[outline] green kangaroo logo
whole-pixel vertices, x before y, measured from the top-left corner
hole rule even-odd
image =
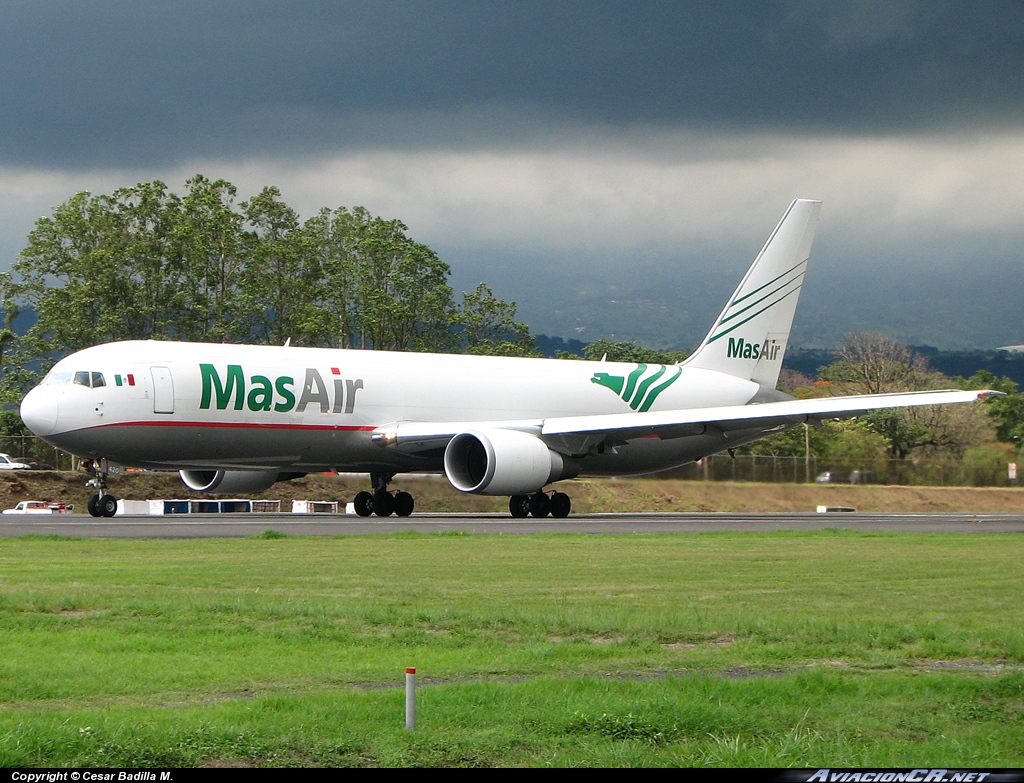
[[[681,368],[676,365],[671,368],[674,372],[658,385],[653,385],[671,370],[667,365],[656,365],[654,372],[644,377],[650,367],[646,364],[641,363],[627,376],[616,376],[605,373],[595,373],[591,382],[608,388],[627,402],[633,410],[641,412],[648,411],[662,391],[676,381],[681,374]]]

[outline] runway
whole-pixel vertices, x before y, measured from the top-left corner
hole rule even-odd
[[[367,518],[322,514],[202,514],[171,516],[121,516],[110,519],[96,519],[82,515],[0,517],[0,536],[51,535],[75,537],[175,539],[255,536],[270,528],[289,535],[322,536],[390,534],[409,530],[427,534],[456,531],[476,535],[559,533],[600,534],[678,534],[729,531],[764,532],[768,531],[840,529],[880,532],[1024,533],[1024,514],[886,514],[833,512],[829,513],[702,513],[604,514],[581,515],[559,520],[514,519],[504,514],[421,514],[406,518]]]

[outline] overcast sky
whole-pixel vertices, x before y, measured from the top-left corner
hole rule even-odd
[[[158,177],[178,192],[195,172],[235,182],[244,197],[271,183],[306,217],[322,206],[361,205],[385,217],[397,217],[452,265],[459,289],[487,279],[502,297],[514,298],[535,331],[568,337],[648,337],[640,323],[679,333],[679,347],[693,347],[793,197],[821,198],[825,203],[795,336],[808,345],[854,329],[877,328],[906,340],[951,346],[1024,342],[1024,320],[1000,315],[1020,304],[1024,234],[1024,14],[1019,3],[918,1],[576,2],[81,2],[0,3],[0,267],[9,266],[36,219],[80,189],[100,193]]]

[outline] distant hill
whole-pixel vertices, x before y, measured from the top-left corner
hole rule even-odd
[[[572,339],[566,340],[561,337],[553,337],[546,335],[536,335],[535,340],[536,346],[543,356],[549,358],[556,358],[556,351],[563,351],[572,353],[581,356],[587,344],[577,339]]]
[[[834,346],[847,333],[863,330],[887,334],[906,344],[935,346],[943,350],[985,350],[990,346],[1024,343],[1024,319],[1020,319],[1020,303],[1024,297],[1024,275],[1006,273],[1006,268],[1019,268],[1020,260],[1008,259],[1001,267],[994,262],[963,263],[952,269],[933,268],[919,258],[886,265],[871,259],[860,259],[857,264],[835,262],[816,266],[803,291],[793,329],[793,344],[819,348]],[[599,339],[630,341],[657,350],[692,350],[700,343],[746,269],[746,262],[726,263],[710,258],[696,268],[644,259],[609,270],[580,261],[567,272],[560,266],[497,264],[479,272],[501,295],[518,303],[518,316],[537,333],[571,336],[587,343]]]
[[[1024,388],[1024,354],[993,349],[981,350],[943,350],[927,345],[909,346],[926,358],[931,368],[948,376],[970,377],[980,370],[986,370],[999,377],[1007,377],[1017,383],[1019,388]],[[817,369],[836,360],[832,350],[789,348],[784,359],[784,367],[797,371],[812,378],[817,376]]]
[[[783,367],[795,371],[812,378],[817,378],[819,368],[827,365],[835,361],[836,357],[833,351],[829,349],[788,348],[783,358]]]
[[[929,367],[948,376],[970,377],[980,370],[987,370],[998,377],[1007,377],[1017,383],[1019,388],[1024,388],[1024,354],[993,349],[981,350],[943,350],[930,346],[919,346],[910,347],[928,359]],[[804,348],[789,348],[786,353],[783,364],[785,368],[793,370],[815,379],[820,368],[836,360],[835,352],[830,349]],[[539,335],[536,339],[537,347],[545,357],[554,357],[556,350],[568,351],[581,356],[587,344],[579,340]]]
[[[916,351],[927,358],[931,367],[949,376],[959,376],[968,377],[983,369],[991,372],[998,377],[1007,377],[1016,382],[1019,388],[1024,388],[1024,353],[1012,352],[993,349],[985,350],[944,351],[928,346],[910,346]]]

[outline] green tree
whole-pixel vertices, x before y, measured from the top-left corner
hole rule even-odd
[[[4,375],[4,397],[10,402],[36,380],[39,368],[46,370],[58,353],[112,340],[145,338],[166,332],[177,319],[175,309],[180,289],[182,264],[174,230],[180,211],[180,201],[159,181],[119,189],[107,197],[80,192],[56,208],[51,216],[39,219],[15,265],[4,300],[9,315],[12,303],[35,312],[37,320],[9,357]]]
[[[515,303],[496,299],[490,287],[481,282],[472,294],[463,292],[463,300],[457,323],[461,329],[462,344],[466,353],[484,355],[521,356],[540,356],[526,324],[516,321],[517,308]]]
[[[315,253],[321,274],[321,281],[316,310],[318,345],[322,347],[353,347],[359,323],[357,298],[359,287],[356,277],[355,234],[361,216],[371,217],[362,207],[352,211],[342,207],[334,210],[323,208],[313,217],[307,220],[303,228],[310,241],[310,252]]]
[[[123,297],[127,290],[125,269],[119,262],[120,233],[116,217],[107,197],[95,198],[83,191],[56,208],[52,216],[41,218],[29,236],[28,243],[13,268],[20,280],[18,293],[38,315],[33,337],[44,334],[53,342],[74,350],[106,340],[122,338],[128,333],[121,308],[111,308],[109,304]]]
[[[585,348],[582,357],[566,352],[558,352],[558,357],[568,359],[583,359],[591,361],[599,361],[604,360],[618,362],[655,364],[674,364],[684,361],[688,356],[687,351],[659,351],[638,346],[634,342],[628,341],[618,342],[601,339],[588,344]]]
[[[992,397],[985,401],[985,408],[996,425],[996,437],[1000,442],[1013,443],[1019,447],[1024,444],[1024,394],[1017,390],[1017,384],[1008,377],[999,378],[987,370],[980,370],[969,378],[957,376],[951,379],[951,384],[957,388],[976,390],[985,389],[1003,392],[1004,396]]]
[[[837,351],[838,361],[819,370],[819,376],[837,394],[870,394],[948,388],[953,384],[949,378],[929,369],[925,360],[909,348],[886,336],[858,331],[845,337]],[[982,407],[965,405],[944,405],[881,410],[866,414],[862,419],[886,440],[888,456],[895,459],[905,459],[913,453],[944,454],[960,457],[968,447],[988,442],[994,433],[991,421]]]
[[[197,174],[186,182],[186,194],[179,198],[159,180],[118,189],[111,196],[77,193],[37,222],[10,275],[0,275],[0,297],[8,317],[7,331],[0,330],[0,362],[4,371],[3,399],[14,402],[60,354],[104,342],[128,339],[171,339],[294,343],[314,346],[443,351],[462,349],[477,352],[530,353],[533,341],[524,325],[515,321],[515,304],[497,300],[485,285],[464,297],[462,309],[456,307],[449,282],[450,268],[430,248],[411,239],[403,222],[374,216],[363,208],[323,209],[303,224],[276,187],[268,187],[236,206],[237,191],[231,183]],[[11,331],[10,316],[21,308],[34,310],[38,321],[21,340]]]
[[[182,256],[175,235],[175,229],[181,213],[180,197],[167,191],[166,185],[158,180],[116,190],[107,203],[113,223],[113,231],[105,244],[111,260],[118,269],[109,279],[115,284],[103,306],[112,315],[120,313],[120,328],[124,338],[137,339],[168,333],[179,319],[178,310],[184,270]],[[116,316],[111,322],[117,324]]]
[[[177,339],[219,341],[240,341],[248,338],[252,317],[238,291],[247,260],[243,229],[244,217],[233,205],[238,192],[233,185],[221,179],[212,181],[200,174],[185,182],[188,190],[181,203],[181,215],[176,227],[176,237],[183,259],[183,279],[174,305],[178,315],[172,334]]]
[[[18,365],[18,357],[26,350],[13,328],[15,320],[22,310],[13,300],[14,288],[10,273],[0,273],[0,301],[4,314],[5,327],[0,332],[0,389],[0,407],[17,404],[21,399],[25,390],[29,387],[36,374],[32,373],[30,378],[25,370]]]
[[[355,284],[350,312],[351,326],[348,346],[386,350],[450,350],[453,344],[451,332],[455,314],[452,290],[447,282],[451,269],[430,248],[406,236],[407,226],[398,220],[386,220],[370,215],[365,209],[357,208],[347,218],[348,237],[346,241],[349,257],[347,264]]]
[[[18,412],[14,410],[0,410],[0,435],[5,436],[21,436],[32,435],[24,424]]]
[[[836,351],[838,359],[826,367],[819,369],[819,378],[833,385],[839,394],[873,394],[934,388],[934,384],[941,375],[930,371],[924,358],[896,340],[881,334],[861,331],[845,335]]]
[[[258,342],[282,344],[287,340],[306,345],[317,345],[320,341],[318,330],[323,324],[317,311],[321,294],[322,277],[318,255],[312,246],[315,237],[301,228],[298,214],[281,200],[280,191],[275,187],[266,187],[258,194],[241,205],[242,213],[248,225],[253,228],[244,235],[247,266],[241,276],[239,296],[251,320],[248,331],[251,338]]]

